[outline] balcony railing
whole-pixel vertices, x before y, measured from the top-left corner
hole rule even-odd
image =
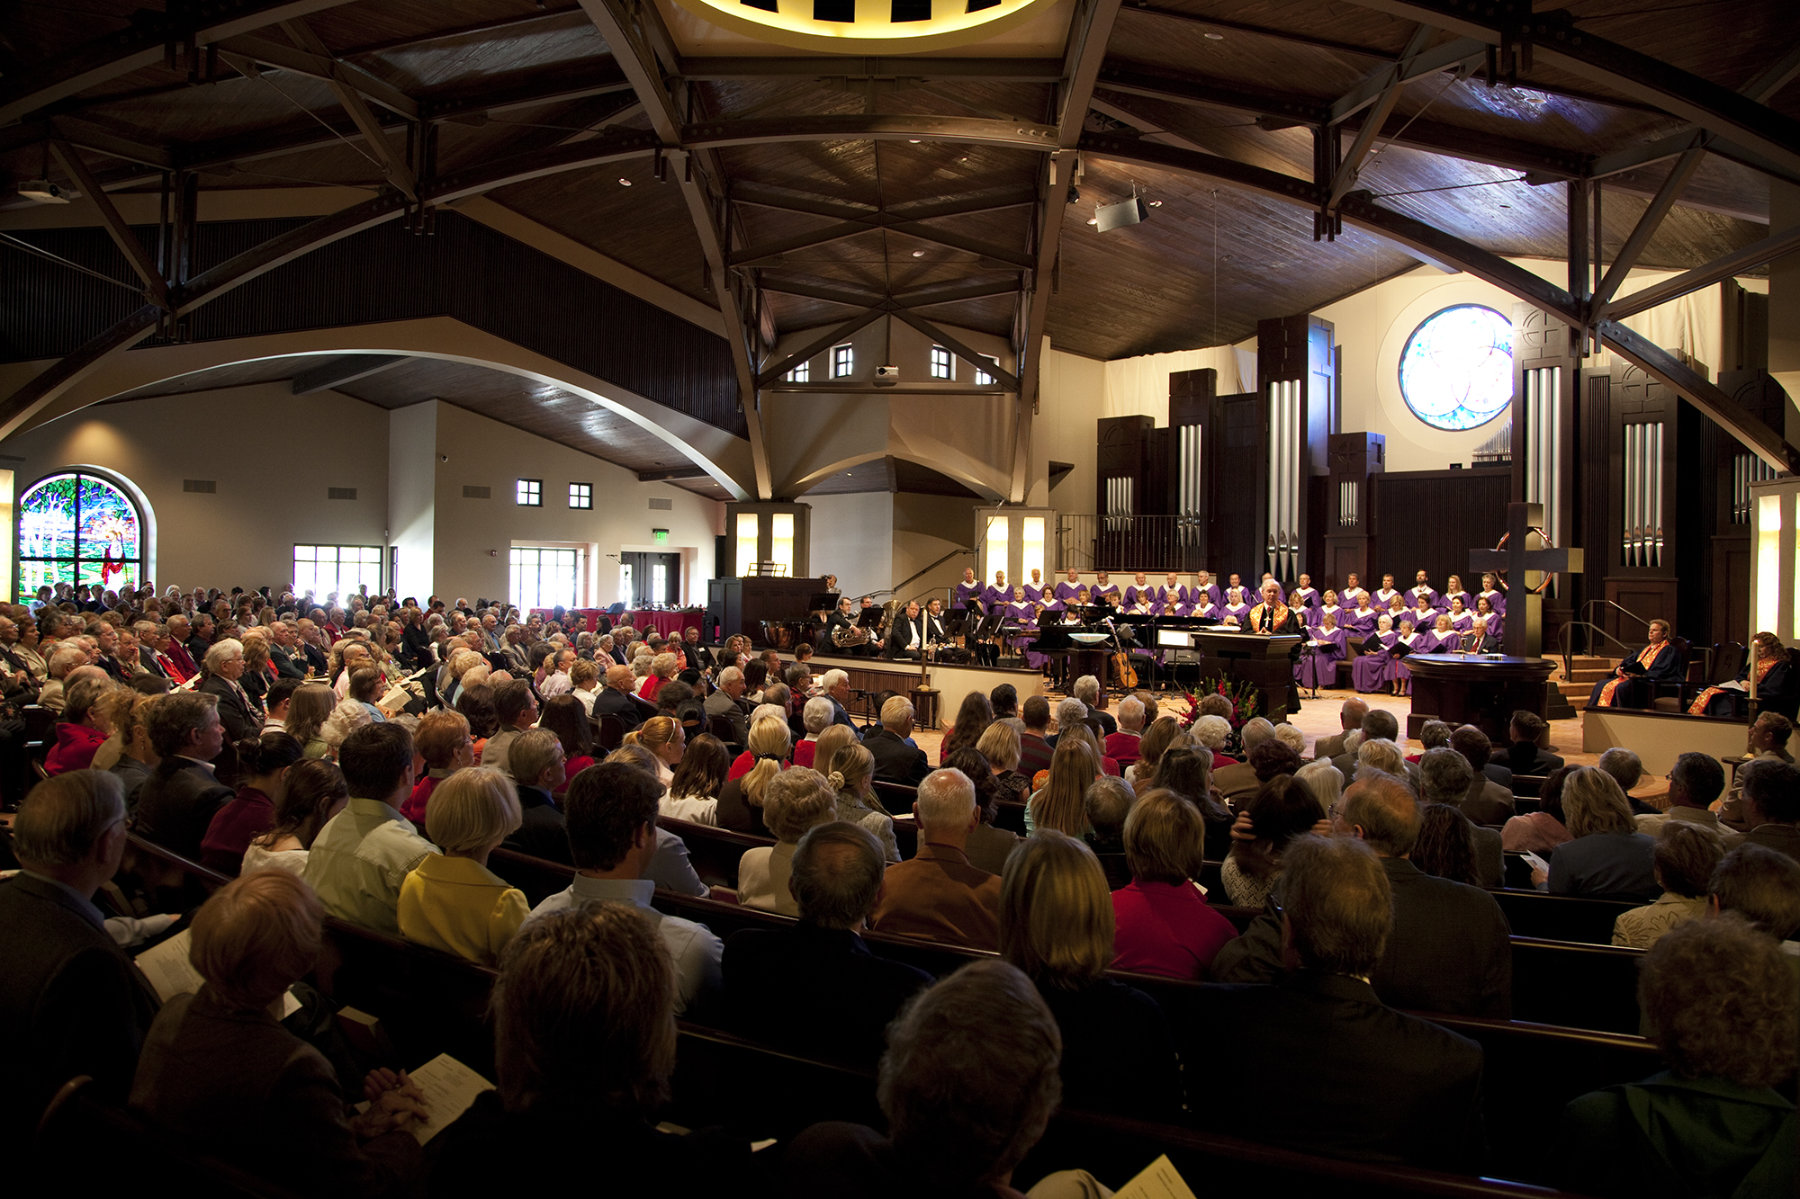
[[[1107,516],[1096,514],[1058,514],[1054,570],[1060,572],[1072,568],[1084,571],[1195,571],[1206,567],[1201,551],[1203,525],[1197,518],[1177,516]]]

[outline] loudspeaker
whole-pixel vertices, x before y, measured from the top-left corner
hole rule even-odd
[[[1103,232],[1140,223],[1147,218],[1147,210],[1142,200],[1137,197],[1109,205],[1101,206],[1096,209],[1096,217],[1099,231]]]

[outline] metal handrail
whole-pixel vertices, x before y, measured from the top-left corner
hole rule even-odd
[[[1587,601],[1583,606],[1582,613],[1584,619],[1582,623],[1590,623],[1587,618],[1591,617],[1593,609],[1598,605],[1605,605],[1617,610],[1645,627],[1646,632],[1651,622],[1651,618],[1645,618],[1608,599],[1598,598]]]
[[[1567,678],[1572,672],[1572,657],[1569,641],[1569,632],[1574,627],[1581,626],[1591,630],[1605,640],[1611,640],[1624,649],[1629,650],[1631,645],[1608,633],[1598,625],[1586,620],[1571,620],[1563,625],[1558,631],[1558,640],[1560,653],[1563,660],[1564,677]]]
[[[911,576],[890,588],[888,593],[897,598],[903,589],[913,581],[953,558],[958,556],[967,554],[972,555],[976,551],[971,547],[957,547],[944,554],[938,559],[917,571]]]

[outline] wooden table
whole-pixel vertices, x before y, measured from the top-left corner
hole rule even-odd
[[[1425,722],[1437,718],[1453,725],[1470,724],[1482,729],[1496,744],[1508,744],[1512,712],[1525,709],[1541,716],[1546,715],[1548,679],[1555,665],[1547,658],[1498,655],[1413,654],[1404,659],[1412,675],[1412,701],[1406,736],[1417,739]]]

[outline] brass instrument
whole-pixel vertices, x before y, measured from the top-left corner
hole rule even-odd
[[[850,648],[864,646],[871,640],[871,634],[868,629],[859,625],[839,625],[832,630],[831,637],[833,645],[838,648]]]

